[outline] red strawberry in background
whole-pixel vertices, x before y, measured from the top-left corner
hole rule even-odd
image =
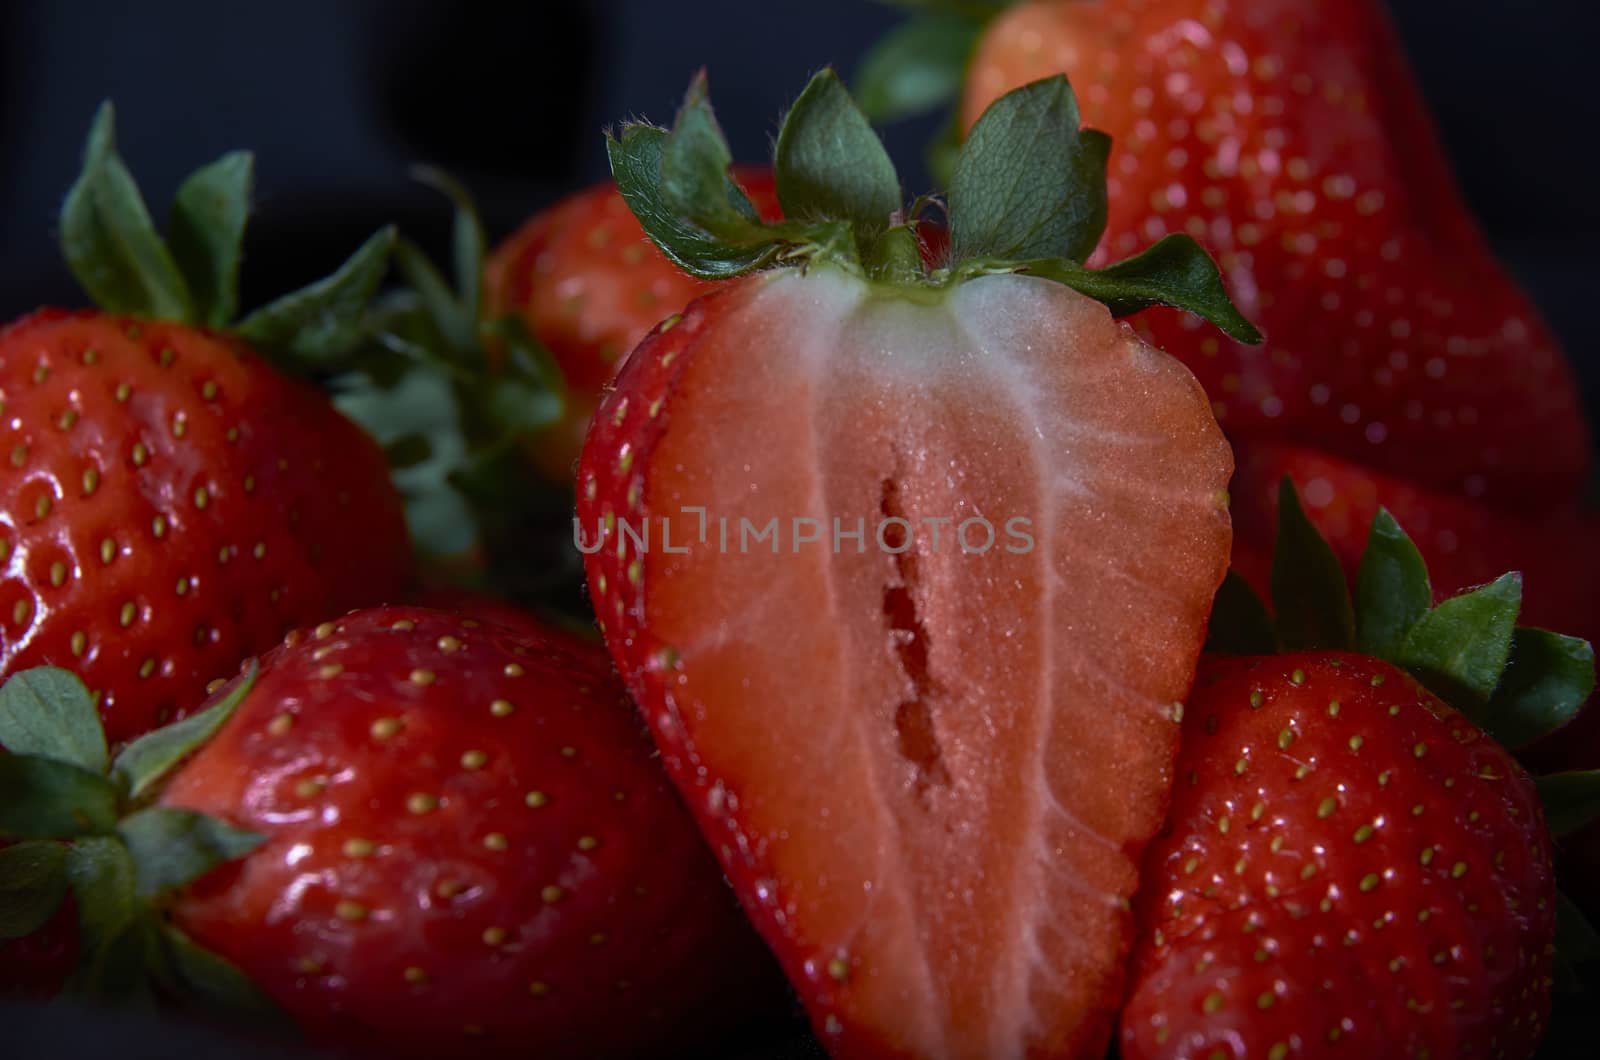
[[[1177,733],[1173,706],[1185,694],[1230,540],[1223,492],[1232,460],[1194,378],[1113,321],[1164,294],[1249,339],[1203,252],[1182,237],[1099,273],[1080,264],[1098,240],[1107,140],[1083,130],[1065,79],[1040,82],[1000,102],[970,140],[951,188],[948,271],[928,271],[892,162],[831,72],[821,73],[798,99],[777,140],[776,184],[789,223],[755,226],[724,180],[729,155],[698,80],[671,131],[631,124],[609,145],[623,195],[674,259],[703,274],[728,275],[772,265],[697,301],[634,351],[596,417],[579,469],[579,522],[592,594],[607,643],[703,831],[801,996],[823,1045],[836,1057],[1099,1056],[1109,1038],[1120,992],[1140,850],[1164,813]]]
[[[74,991],[112,1000],[154,988],[233,1017],[280,1007],[313,1045],[366,1055],[434,1057],[465,1049],[497,1056],[597,1057],[651,1055],[714,1039],[769,1009],[778,980],[671,787],[602,651],[520,620],[515,628],[442,611],[405,607],[359,611],[292,636],[194,719],[202,731],[162,730],[132,745],[107,769],[104,755],[68,766],[58,748],[0,757],[0,781],[22,796],[0,813],[0,828],[41,849],[57,834],[79,836],[64,856],[79,906],[91,911]],[[73,730],[93,721],[86,694],[61,671],[35,670],[0,690],[0,726]],[[51,819],[76,803],[88,808],[90,838]],[[164,783],[158,775],[193,750]],[[118,962],[129,946],[143,956]]]
[[[1410,533],[1427,562],[1436,592],[1442,598],[1489,581],[1507,569],[1520,568],[1527,577],[1524,619],[1547,628],[1571,630],[1592,639],[1600,637],[1600,610],[1595,601],[1600,588],[1600,560],[1592,547],[1600,528],[1595,519],[1570,508],[1532,517],[1503,512],[1460,497],[1441,493],[1323,453],[1287,446],[1254,446],[1241,460],[1231,490],[1236,533],[1234,565],[1259,588],[1265,588],[1280,482],[1287,476],[1299,486],[1308,516],[1331,546],[1349,575],[1354,576],[1367,541],[1367,529],[1380,509],[1387,509]]]
[[[551,480],[570,483],[579,451],[603,387],[611,381],[623,359],[655,325],[710,289],[711,285],[680,270],[651,243],[612,181],[577,193],[533,217],[491,252],[485,270],[485,296],[491,314],[515,316],[553,355],[565,378],[567,406],[560,422],[528,443],[530,455]],[[773,222],[781,217],[771,172],[762,166],[735,168],[733,176],[760,217]]]
[[[1167,829],[1148,854],[1131,991],[1122,1022],[1123,1057],[1405,1055],[1530,1057],[1548,1026],[1557,913],[1551,839],[1533,782],[1492,734],[1518,745],[1570,718],[1594,684],[1594,657],[1588,643],[1515,627],[1522,583],[1516,574],[1437,605],[1419,553],[1386,511],[1376,517],[1357,583],[1359,608],[1354,611],[1340,568],[1287,487],[1274,577],[1278,636],[1242,608],[1219,604],[1213,638],[1265,628],[1267,651],[1280,644],[1286,654],[1205,658],[1186,710],[1177,784]]]
[[[1510,508],[1559,504],[1576,496],[1590,467],[1590,441],[1569,367],[1538,313],[1494,260],[1458,194],[1427,112],[1378,0],[1106,0],[1020,4],[994,21],[973,56],[964,109],[968,123],[1003,91],[1043,75],[1065,71],[1080,88],[1086,121],[1111,133],[1123,148],[1109,170],[1111,213],[1101,254],[1119,255],[1172,231],[1189,232],[1215,251],[1244,312],[1263,326],[1268,342],[1258,349],[1203,334],[1178,315],[1155,311],[1138,322],[1146,337],[1184,360],[1201,379],[1229,436],[1248,443],[1261,434],[1328,451],[1436,489]]]
[[[276,642],[287,628],[402,592],[410,571],[407,530],[379,448],[308,385],[277,372],[259,349],[287,365],[330,367],[360,339],[360,312],[382,275],[392,232],[379,233],[331,278],[259,310],[228,331],[236,311],[240,240],[249,202],[252,160],[236,153],[196,172],[178,191],[166,243],[158,236],[112,141],[112,112],[107,104],[91,131],[82,175],[66,201],[60,235],[68,263],[102,310],[38,310],[0,331],[0,677],[43,662],[72,669],[97,693],[109,738],[119,743],[197,705],[208,680]]]

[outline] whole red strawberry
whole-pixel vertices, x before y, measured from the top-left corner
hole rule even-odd
[[[114,148],[109,105],[94,123],[82,177],[68,198],[62,222],[62,245],[75,272],[105,310],[39,310],[0,331],[0,677],[46,662],[78,672],[98,697],[108,736],[116,744],[199,704],[206,681],[276,642],[288,628],[401,592],[409,573],[409,547],[402,511],[379,448],[312,387],[279,373],[254,348],[325,364],[358,338],[360,310],[381,275],[391,232],[375,237],[335,277],[256,312],[231,332],[219,330],[234,317],[239,241],[249,197],[250,158],[235,154],[199,171],[179,190],[168,243],[159,238]]]
[[[522,622],[514,627],[429,609],[401,607],[356,612],[291,637],[218,701],[233,716],[151,796],[125,808],[104,857],[130,858],[142,903],[126,931],[156,933],[145,965],[159,987],[189,1001],[211,989],[214,1003],[269,998],[316,1044],[367,1055],[435,1057],[465,1048],[498,1056],[600,1057],[655,1054],[715,1038],[761,1011],[777,978],[667,780],[601,648]],[[76,986],[116,995],[97,958],[117,941],[100,938],[85,950]],[[0,830],[45,838],[13,811]],[[109,773],[137,775],[138,742]],[[228,990],[193,980],[214,965]],[[189,862],[195,834],[212,854]],[[92,892],[78,893],[80,907],[104,909]],[[153,793],[153,777],[123,785]]]
[[[1459,194],[1423,102],[1379,0],[1107,0],[1019,4],[993,22],[972,60],[964,110],[969,124],[1005,89],[1063,71],[1080,87],[1086,120],[1111,133],[1124,148],[1110,168],[1110,214],[1102,254],[1124,254],[1168,232],[1188,232],[1215,250],[1242,309],[1261,324],[1269,341],[1258,349],[1202,334],[1174,313],[1149,313],[1138,325],[1148,337],[1192,367],[1214,401],[1219,421],[1235,440],[1265,433],[1383,468],[1402,477],[1506,507],[1564,502],[1583,486],[1590,464],[1590,441],[1571,371],[1539,314],[1492,256]]]
[[[579,192],[533,217],[491,252],[486,265],[485,293],[490,313],[519,317],[528,331],[552,353],[565,379],[567,405],[559,422],[530,442],[528,451],[548,477],[570,483],[579,451],[603,387],[610,383],[622,361],[651,329],[712,287],[678,268],[651,242],[612,181]],[[773,222],[781,216],[771,170],[749,165],[732,173],[759,217]]]
[[[702,276],[753,273],[695,302],[635,350],[597,414],[580,464],[578,532],[605,638],[709,842],[799,992],[825,1048],[836,1057],[1099,1056],[1111,1035],[1122,984],[1140,850],[1162,820],[1176,747],[1175,703],[1186,693],[1230,540],[1223,493],[1232,460],[1194,378],[1113,320],[1156,298],[1173,298],[1248,339],[1206,256],[1182,237],[1102,272],[1082,266],[1102,218],[1105,137],[1080,129],[1071,89],[1058,77],[1001,100],[969,142],[951,188],[948,260],[931,270],[887,153],[830,71],[802,93],[778,135],[775,180],[789,222],[758,227],[724,176],[729,154],[697,80],[672,131],[631,124],[610,144],[614,173],[650,235]]]
[[[1386,512],[1377,517],[1358,581],[1359,610],[1354,613],[1337,564],[1287,488],[1274,577],[1279,642],[1294,650],[1266,657],[1207,656],[1186,709],[1177,785],[1166,832],[1150,849],[1138,912],[1141,931],[1121,1034],[1124,1057],[1344,1055],[1532,1056],[1549,1021],[1557,904],[1549,833],[1534,785],[1513,756],[1472,719],[1515,744],[1569,719],[1594,685],[1593,654],[1586,643],[1515,627],[1521,583],[1515,574],[1432,608],[1428,577],[1415,548]],[[1215,619],[1223,633],[1241,614],[1226,602]],[[1449,694],[1471,717],[1447,706],[1437,692]]]

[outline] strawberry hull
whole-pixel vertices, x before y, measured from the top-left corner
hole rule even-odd
[[[1231,539],[1223,494],[1232,461],[1197,383],[1180,365],[1139,342],[1100,305],[1042,279],[986,276],[941,291],[877,289],[833,267],[756,276],[701,300],[635,351],[592,427],[579,475],[579,522],[593,595],[612,654],[651,725],[668,767],[759,928],[803,996],[818,1034],[836,1057],[1096,1055],[1108,1040],[1121,991],[1139,854],[1164,814],[1183,699]]]

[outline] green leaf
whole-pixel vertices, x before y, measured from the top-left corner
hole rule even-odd
[[[1356,594],[1357,648],[1365,654],[1384,659],[1394,659],[1409,630],[1431,609],[1433,597],[1425,562],[1414,544],[1387,510],[1380,510],[1373,520],[1358,572]]]
[[[112,775],[131,799],[138,799],[178,763],[210,738],[232,714],[252,688],[258,674],[258,666],[255,660],[250,660],[245,670],[223,697],[205,709],[173,724],[139,737],[124,748],[112,765]]]
[[[1271,576],[1271,588],[1280,642],[1285,650],[1350,650],[1355,642],[1354,616],[1349,590],[1342,567],[1330,546],[1305,514],[1293,482],[1286,476],[1280,485],[1277,536]]]
[[[266,840],[262,835],[237,828],[220,820],[192,810],[162,807],[152,807],[125,817],[118,829],[136,865],[137,891],[140,897],[153,897],[188,884],[220,865],[239,859],[258,847]]]
[[[195,319],[191,295],[177,266],[157,231],[132,175],[116,151],[113,106],[107,101],[97,111],[86,144],[82,171],[67,195],[62,211],[59,236],[62,252],[75,278],[98,306],[110,312],[189,322]]]
[[[929,13],[912,18],[890,32],[869,51],[852,82],[862,111],[875,122],[886,123],[941,109],[959,99],[966,67],[982,30],[981,21],[948,13]]]
[[[983,258],[1015,260],[1058,258],[1079,263],[1091,253],[1103,234],[1107,215],[1105,167],[1110,141],[1104,134],[1081,128],[1077,101],[1066,78],[1058,75],[1014,90],[995,102],[972,129],[960,153],[949,193],[952,262]]]
[[[235,330],[241,337],[263,349],[290,354],[314,365],[338,359],[356,348],[365,338],[364,315],[383,277],[397,233],[391,225],[372,236],[332,275],[275,301],[249,315]]]
[[[1505,670],[1521,605],[1522,577],[1514,572],[1472,592],[1444,601],[1413,625],[1392,661],[1410,671],[1419,681],[1474,722],[1482,724],[1486,707]]]
[[[191,174],[177,191],[168,224],[171,253],[193,296],[198,322],[218,329],[230,323],[238,310],[238,282],[244,232],[250,210],[253,184],[253,156],[248,152],[233,152]]]
[[[739,242],[762,241],[768,238],[752,204],[729,176],[733,156],[711,108],[705,72],[701,70],[692,81],[673,127],[661,145],[659,176],[662,198],[670,209],[720,239]]]
[[[27,841],[0,849],[0,940],[20,938],[31,934],[43,927],[59,910],[67,892],[66,845],[51,841]]]
[[[0,836],[27,839],[50,839],[107,833],[115,826],[118,807],[117,789],[102,776],[66,762],[32,755],[0,753]]]
[[[560,419],[565,408],[566,389],[563,374],[551,353],[529,333],[520,318],[506,317],[492,322],[490,332],[502,342],[506,357],[505,371],[493,381],[483,401],[484,409],[495,428],[491,441],[509,440],[550,425]]]
[[[148,997],[146,974],[152,925],[148,907],[137,899],[135,888],[136,874],[131,856],[121,841],[111,837],[90,837],[73,843],[67,853],[66,872],[78,908],[80,962],[69,984],[69,992],[97,1000],[112,1001]]]
[[[171,924],[162,927],[159,939],[161,958],[155,965],[163,984],[173,995],[203,1013],[225,1013],[231,1023],[245,1022],[252,1025],[286,1029],[291,1025],[283,1011],[234,964],[200,946]]]
[[[431,316],[450,351],[459,359],[481,360],[481,352],[476,341],[476,319],[458,299],[448,282],[419,246],[400,236],[393,247],[393,259],[397,269]]]
[[[785,215],[792,218],[849,219],[867,231],[882,231],[889,226],[892,216],[904,206],[898,174],[884,146],[833,71],[826,68],[814,76],[786,116],[777,139],[774,172],[778,194]]]
[[[1586,641],[1537,629],[1519,628],[1513,634],[1510,655],[1506,668],[1480,723],[1490,735],[1506,747],[1520,748],[1572,721],[1594,690],[1596,681],[1594,648]]]
[[[452,261],[459,300],[473,321],[482,316],[482,282],[487,240],[481,221],[471,197],[463,185],[442,170],[427,166],[417,166],[412,169],[412,177],[446,195],[455,206],[452,233]]]
[[[1207,652],[1237,656],[1269,655],[1277,652],[1277,641],[1273,621],[1266,607],[1249,583],[1240,575],[1230,570],[1215,596],[1205,648]]]
[[[1549,774],[1535,778],[1535,785],[1544,808],[1547,826],[1552,835],[1560,837],[1572,834],[1600,817],[1600,769]]]
[[[1260,332],[1241,314],[1228,295],[1215,263],[1190,236],[1173,234],[1166,237],[1138,256],[1096,271],[1064,259],[1025,262],[1014,268],[1062,283],[1107,305],[1115,317],[1125,317],[1156,305],[1166,305],[1196,314],[1238,341],[1255,344],[1264,340]],[[980,270],[988,266],[978,261],[972,266]]]
[[[457,556],[474,546],[475,522],[465,500],[449,482],[448,475],[466,459],[467,442],[460,422],[463,403],[448,371],[424,359],[402,375],[392,386],[381,388],[362,380],[343,388],[336,404],[342,412],[366,428],[381,444],[390,445],[407,436],[427,437],[432,458],[413,467],[393,469],[393,477],[406,502],[408,521],[413,541],[423,553],[436,556]],[[521,478],[513,481],[525,482],[526,464]]]
[[[14,674],[0,688],[0,746],[16,754],[35,755],[73,764],[96,774],[106,771],[108,752],[97,707],[80,679],[70,671],[49,667],[39,667]]]
[[[674,264],[690,274],[705,279],[728,279],[756,269],[770,262],[783,248],[783,241],[774,234],[758,234],[742,241],[731,241],[708,231],[668,204],[662,181],[663,152],[668,135],[665,130],[642,124],[625,125],[620,135],[607,137],[607,148],[613,176],[622,195],[649,237]]]

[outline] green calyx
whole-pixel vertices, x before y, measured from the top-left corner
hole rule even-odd
[[[0,940],[23,937],[46,927],[71,893],[77,909],[79,964],[66,989],[72,995],[103,1002],[147,1001],[155,995],[276,1023],[275,1007],[236,968],[197,946],[163,916],[164,906],[180,889],[219,866],[242,857],[261,844],[263,837],[193,811],[154,805],[153,796],[161,780],[226,722],[253,684],[257,672],[254,663],[205,711],[131,742],[113,757],[108,751],[95,702],[79,679],[67,671],[45,667],[19,672],[0,686],[0,835],[9,844],[0,849]]]
[[[234,332],[269,355],[282,367],[309,372],[325,370],[356,350],[363,340],[362,317],[386,270],[395,231],[387,227],[374,235],[329,277],[286,295],[238,320],[238,275],[253,184],[253,155],[233,152],[191,174],[178,189],[169,215],[166,240],[159,234],[133,176],[116,151],[113,106],[107,101],[97,112],[86,143],[82,171],[65,199],[60,222],[60,246],[71,271],[94,302],[108,312],[162,319]]]
[[[1292,651],[1353,651],[1383,659],[1404,669],[1505,746],[1522,747],[1572,720],[1596,687],[1595,656],[1588,641],[1516,625],[1522,601],[1522,576],[1515,572],[1436,604],[1428,573],[1417,548],[1386,509],[1374,517],[1352,595],[1336,555],[1305,514],[1292,481],[1285,479],[1280,488],[1278,535],[1271,576],[1273,615],[1238,574],[1230,574],[1216,600],[1207,650],[1228,654],[1250,655]]]
[[[1062,283],[1105,303],[1119,317],[1159,304],[1192,311],[1241,341],[1260,342],[1261,335],[1230,301],[1213,260],[1188,236],[1169,236],[1142,254],[1107,268],[1092,269],[1084,264],[1104,234],[1107,216],[1105,171],[1112,141],[1102,132],[1082,128],[1075,96],[1064,76],[1034,82],[1001,98],[982,116],[958,154],[948,196],[950,261],[928,266],[914,250],[922,213],[938,200],[923,198],[906,206],[896,169],[870,123],[831,70],[815,76],[788,113],[777,138],[774,172],[785,221],[766,224],[727,174],[732,155],[710,107],[704,75],[696,76],[671,131],[636,122],[607,139],[616,184],[653,241],[680,267],[701,278],[725,279],[768,267],[829,262],[891,287],[939,287],[984,275],[1019,272]]]
[[[466,588],[512,594],[524,602],[582,613],[582,601],[569,602],[570,586],[582,582],[575,555],[552,561],[528,544],[535,527],[567,525],[572,501],[570,487],[531,482],[523,445],[567,414],[566,382],[554,357],[517,317],[488,315],[484,288],[485,230],[469,194],[455,179],[435,169],[418,166],[413,175],[448,198],[454,206],[449,267],[441,270],[421,247],[403,236],[396,240],[392,259],[404,284],[376,300],[366,320],[367,345],[350,372],[332,381],[338,407],[384,445],[396,485],[405,500],[413,540],[439,576]],[[460,560],[481,555],[486,564]]]

